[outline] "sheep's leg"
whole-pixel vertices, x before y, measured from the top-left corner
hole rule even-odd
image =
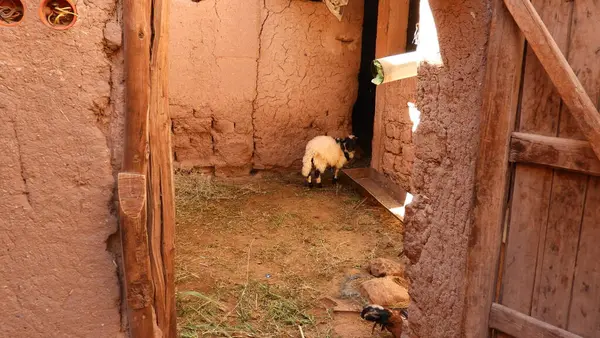
[[[321,176],[322,175],[321,171],[318,169],[315,170],[315,175],[316,179],[315,179],[317,186],[317,187],[321,188],[322,187]]]
[[[333,184],[337,184],[338,180],[338,176],[340,169],[336,167],[335,166],[334,172],[334,176],[332,182],[333,180]]]
[[[306,177],[306,181],[307,185],[311,188],[313,187],[312,177],[314,173],[314,166],[310,171],[308,176]]]

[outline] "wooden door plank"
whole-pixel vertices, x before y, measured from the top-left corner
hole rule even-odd
[[[509,176],[508,155],[508,146],[511,134],[514,128],[521,77],[521,68],[523,60],[524,38],[508,12],[500,0],[495,0],[493,4],[492,18],[488,48],[486,75],[484,81],[484,93],[480,123],[481,126],[479,152],[476,168],[476,181],[474,220],[469,236],[469,254],[468,252],[464,326],[465,337],[487,337],[490,331],[488,325],[489,313],[494,297],[494,293],[502,235],[502,226],[507,197],[507,186]]]
[[[541,269],[539,277],[539,285],[532,309],[532,316],[538,318],[558,327],[566,328],[577,249],[587,180],[581,175],[555,170],[552,189],[544,249],[541,264]]]
[[[592,178],[589,184],[584,214],[583,218],[577,264],[575,272],[571,305],[569,314],[568,329],[573,332],[586,337],[600,337],[600,246],[597,239],[600,238],[600,179]]]
[[[600,336],[600,281],[600,265],[598,265],[599,250],[597,240],[600,236],[600,177],[591,177],[588,184],[581,227],[580,240],[577,256],[571,303],[568,319],[568,330],[591,338]],[[598,62],[598,53],[600,49],[600,22],[597,18],[600,14],[600,3],[596,1],[581,1],[575,2],[574,13],[573,30],[569,59],[574,68],[586,91],[592,98],[597,106],[600,93],[600,62]],[[573,135],[578,132],[576,123],[573,123],[573,118],[568,115],[566,119],[561,119],[561,130]]]
[[[576,334],[569,332],[517,311],[502,305],[493,303],[490,313],[490,325],[491,327],[517,338],[583,338]]]
[[[510,162],[536,164],[596,176],[600,176],[600,161],[594,153],[591,147],[587,141],[545,136],[534,134],[516,132],[512,134],[510,149]]]
[[[594,103],[586,93],[583,87],[546,27],[529,0],[504,0],[507,7],[540,61],[547,71],[550,78],[556,87],[566,105],[576,120],[579,127],[590,143],[596,154],[600,157],[600,115],[597,110]]]
[[[535,315],[557,326],[564,328],[568,328],[569,308],[571,301],[574,273],[577,260],[577,255],[582,218],[586,196],[588,176],[580,174],[555,171],[552,190],[551,202],[545,248],[543,258]],[[597,80],[597,62],[590,64],[589,57],[594,61],[597,47],[591,44],[578,42],[582,39],[589,40],[589,28],[594,26],[595,17],[587,17],[586,9],[582,12],[582,4],[574,4],[573,17],[570,33],[570,43],[567,58],[573,71],[581,75],[581,88],[589,93],[598,93]],[[560,126],[558,135],[561,137],[585,139],[585,132],[577,127],[576,114],[569,113],[568,104],[561,109]]]
[[[553,172],[551,168],[536,166],[517,164],[515,170],[513,195],[507,241],[501,303],[525,314],[530,314],[536,276],[540,268],[538,261],[544,245]],[[546,72],[532,49],[528,46],[526,54],[519,125],[519,130],[523,132],[555,136],[557,132],[561,99]],[[568,31],[573,3],[556,0],[533,0],[533,4],[548,27],[553,37],[561,49],[566,50],[568,43]]]

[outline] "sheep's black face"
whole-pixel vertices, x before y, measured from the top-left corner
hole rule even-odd
[[[353,135],[349,135],[349,136],[343,139],[341,143],[343,151],[346,153],[348,158],[350,159],[354,158],[354,156],[357,146],[357,138]]]

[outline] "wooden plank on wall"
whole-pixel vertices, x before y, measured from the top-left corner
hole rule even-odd
[[[490,317],[490,326],[493,328],[517,338],[582,338],[582,337],[554,326],[502,305],[495,303],[491,306]]]
[[[171,145],[171,121],[169,113],[168,88],[168,38],[169,0],[153,0],[152,15],[153,20],[152,25],[154,33],[150,55],[149,147],[148,188],[149,193],[148,200],[148,226],[152,274],[155,291],[154,302],[157,324],[163,334],[163,338],[173,338],[177,336],[176,325],[174,257],[175,213],[172,156]]]
[[[510,162],[537,164],[554,168],[577,172],[591,175],[600,176],[600,161],[594,153],[591,147],[587,141],[545,136],[535,134],[515,132],[512,136],[511,141]]]
[[[588,183],[582,223],[573,284],[571,303],[568,316],[567,327],[570,331],[588,337],[600,337],[600,306],[600,266],[598,258],[600,253],[598,242],[600,235],[600,177],[591,177]],[[600,13],[600,3],[596,1],[581,1],[575,3],[574,7],[571,48],[569,55],[569,61],[575,68],[576,72],[586,91],[597,106],[600,95],[600,64],[597,59],[600,48],[600,21],[598,17]],[[572,118],[561,120],[561,129],[568,130],[577,130],[577,125]]]
[[[466,300],[464,322],[465,337],[487,337],[489,333],[488,319],[490,308],[494,298],[495,283],[502,237],[502,227],[507,199],[507,187],[509,179],[508,148],[511,134],[514,128],[516,115],[523,57],[524,39],[509,13],[503,5],[501,0],[494,0],[488,47],[487,66],[483,90],[484,96],[480,123],[481,129],[478,161],[476,168],[476,195],[473,226],[470,232],[467,268]]]
[[[503,304],[524,314],[531,314],[532,299],[536,293],[536,277],[541,269],[540,260],[544,247],[553,173],[551,168],[521,164],[517,164],[515,170],[511,218],[509,223],[502,291],[500,301]],[[531,47],[528,47],[526,52],[519,124],[519,131],[539,135],[556,136],[557,132],[561,103],[560,97],[555,88]],[[560,48],[565,51],[568,45],[570,19],[572,10],[572,3],[559,0],[533,0],[533,4]]]
[[[378,10],[376,46],[375,57],[378,58],[398,54],[405,51],[409,9],[409,0],[379,0]],[[385,110],[386,100],[386,88],[388,87],[384,84],[377,87],[376,94],[375,111],[373,131],[372,150],[371,167],[381,172],[381,167],[384,151],[384,137],[385,132],[384,119],[383,115]]]
[[[579,128],[589,141],[596,154],[600,157],[600,116],[593,102],[586,93],[582,85],[557,45],[529,0],[503,0],[538,57],[561,96],[564,102],[577,122]]]

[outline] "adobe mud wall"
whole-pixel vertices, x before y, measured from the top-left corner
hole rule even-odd
[[[484,76],[490,15],[489,1],[468,0],[461,2],[451,2],[443,0],[429,0],[437,30],[443,66],[424,65],[419,69],[417,105],[421,113],[421,123],[413,136],[415,151],[414,167],[412,175],[415,199],[407,209],[408,222],[405,227],[405,253],[412,263],[407,272],[411,282],[411,304],[409,309],[412,337],[463,337],[462,326],[464,304],[466,265],[469,231],[471,226],[474,188],[474,175],[479,135],[479,122],[482,100],[482,83]]]
[[[170,100],[174,134],[173,143],[176,166],[215,168],[217,173],[226,175],[247,174],[251,168],[288,167],[300,160],[307,140],[319,134],[344,135],[350,131],[352,106],[357,96],[357,77],[359,68],[363,9],[362,1],[350,1],[341,23],[328,11],[324,3],[304,0],[258,0],[246,1],[224,0],[173,0],[170,27]]]
[[[383,136],[382,156],[380,165],[381,171],[395,182],[406,191],[412,191],[411,184],[411,176],[414,154],[414,148],[412,140],[412,128],[413,124],[410,119],[408,103],[415,103],[416,99],[417,78],[408,78],[405,79],[380,85],[377,90],[385,91],[384,95],[383,106],[380,111],[383,115],[383,126],[382,130]]]
[[[37,15],[39,1],[26,0],[27,11],[22,25],[12,28],[0,27],[0,165],[0,275],[2,279],[0,290],[0,337],[121,337],[119,286],[114,258],[107,248],[107,240],[117,227],[116,219],[111,211],[114,182],[111,148],[115,143],[111,137],[113,106],[119,104],[118,98],[111,99],[111,93],[119,84],[112,86],[111,75],[112,54],[120,41],[120,31],[114,19],[116,15],[116,0],[78,1],[77,6],[80,17],[78,23],[69,31],[55,31],[43,25]],[[112,43],[104,39],[108,35]]]

